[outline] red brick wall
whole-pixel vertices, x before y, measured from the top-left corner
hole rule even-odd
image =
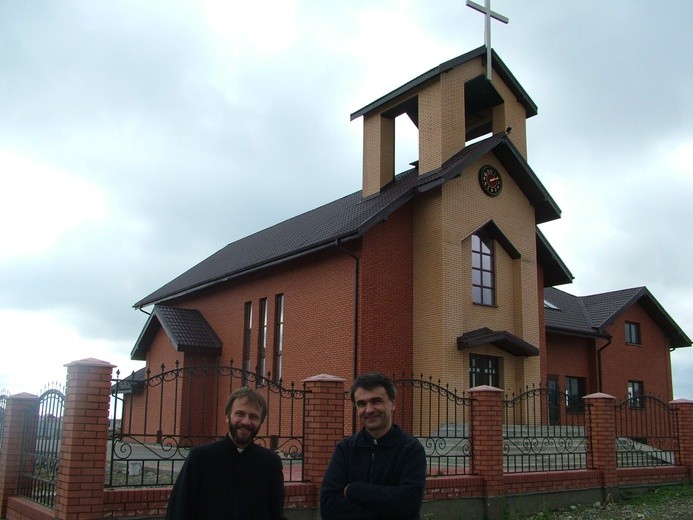
[[[597,383],[594,371],[594,339],[584,338],[547,332],[547,360],[546,365],[547,375],[559,375],[559,384],[561,389],[565,389],[565,377],[586,377],[586,394],[597,392]]]
[[[413,359],[412,345],[413,341],[413,241],[412,208],[411,202],[391,215],[388,220],[379,224],[364,237],[361,259],[361,268],[359,339],[359,372],[381,371],[389,375],[411,374]]]
[[[275,309],[275,295],[284,294],[284,341],[282,370],[284,382],[297,381],[328,370],[341,377],[351,377],[353,342],[354,260],[342,252],[332,248],[326,252],[291,262],[284,266],[221,285],[210,291],[176,302],[176,306],[199,309],[223,342],[223,348],[219,363],[228,364],[232,359],[237,367],[241,366],[243,353],[244,307],[246,302],[253,303],[253,322],[251,340],[251,371],[257,367],[258,321],[259,299],[268,299],[268,331],[266,361],[268,371],[274,372],[273,359]]]
[[[658,396],[665,401],[673,400],[669,346],[669,341],[661,330],[643,308],[638,304],[634,304],[628,310],[618,317],[607,330],[612,336],[612,344],[602,351],[603,391],[620,399],[625,398],[627,394],[628,380],[643,381],[645,394]],[[625,321],[640,323],[641,346],[628,345],[625,341]]]

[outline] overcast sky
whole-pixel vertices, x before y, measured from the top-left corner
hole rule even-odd
[[[360,189],[362,120],[350,122],[348,115],[427,70],[483,44],[483,16],[458,0],[122,1],[0,1],[0,391],[40,393],[53,381],[64,382],[66,363],[91,356],[117,365],[125,374],[144,365],[128,358],[147,317],[131,305],[231,241]],[[576,281],[560,288],[578,296],[645,285],[689,336],[693,336],[693,75],[692,2],[683,0],[493,1],[493,9],[510,18],[510,24],[492,23],[492,45],[540,109],[528,123],[528,161],[564,213],[560,220],[540,226],[575,277]],[[674,396],[693,399],[693,348],[673,352]],[[397,158],[399,171],[418,157],[403,123]]]

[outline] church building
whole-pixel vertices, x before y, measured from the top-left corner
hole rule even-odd
[[[645,287],[578,297],[556,288],[572,282],[572,274],[537,226],[559,218],[562,212],[527,161],[526,120],[538,114],[536,105],[499,56],[483,46],[431,69],[350,115],[352,120],[363,120],[362,189],[227,245],[133,305],[151,313],[130,355],[150,367],[234,364],[262,378],[288,382],[326,373],[351,381],[358,374],[371,371],[436,379],[461,391],[479,385],[492,385],[511,393],[536,384],[566,393],[567,406],[579,412],[583,395],[600,391],[619,397],[648,393],[672,399],[670,350],[690,346],[692,342]],[[406,114],[418,129],[418,160],[406,171],[395,173],[395,118]]]

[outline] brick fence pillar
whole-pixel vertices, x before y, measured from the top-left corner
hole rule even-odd
[[[693,401],[684,399],[678,399],[670,402],[670,404],[677,412],[676,416],[679,448],[679,459],[675,461],[676,465],[684,466],[687,468],[688,478],[693,478]]]
[[[484,482],[485,512],[485,518],[502,518],[504,505],[501,499],[504,495],[503,478],[503,424],[504,420],[503,391],[499,388],[483,385],[471,388],[468,392],[472,400],[471,441],[472,452],[471,457],[471,466],[472,474],[482,477]]]
[[[618,483],[617,470],[616,431],[614,404],[615,400],[613,396],[602,393],[594,393],[584,397],[586,410],[585,433],[587,448],[586,456],[587,468],[600,471],[605,495],[610,488],[616,487]]]
[[[60,445],[61,453],[56,485],[56,520],[101,520],[104,515],[104,489],[106,454],[107,450],[111,378],[114,365],[95,359],[85,359],[67,364],[66,397]]]
[[[304,380],[306,391],[303,470],[305,479],[313,484],[319,489],[336,444],[344,438],[345,388],[345,380],[325,374],[321,374]]]
[[[8,497],[18,494],[18,489],[25,420],[27,412],[34,409],[38,400],[37,396],[25,393],[20,393],[7,398],[2,439],[2,444],[0,448],[0,518],[6,518]]]

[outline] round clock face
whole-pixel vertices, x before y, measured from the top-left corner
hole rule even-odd
[[[479,182],[481,187],[488,196],[495,196],[499,194],[502,188],[502,179],[500,174],[497,169],[490,165],[484,165],[479,172]]]

